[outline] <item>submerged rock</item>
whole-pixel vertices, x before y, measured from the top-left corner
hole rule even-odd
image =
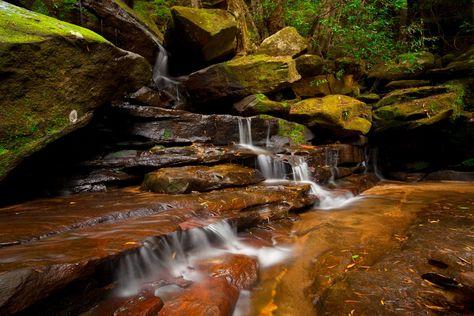
[[[237,25],[235,19],[231,14],[224,10],[216,9],[204,9],[176,6],[171,9],[172,19],[172,23],[166,33],[166,46],[172,55],[177,55],[180,61],[189,64],[198,64],[207,63],[225,58],[234,54],[236,49],[236,43]]]
[[[364,103],[348,96],[338,95],[331,95],[321,98],[313,98],[304,100],[294,104],[291,106],[290,117],[311,127],[321,127],[331,129],[337,132],[343,133],[359,133],[366,134],[370,131],[372,121],[371,108]]]
[[[428,52],[419,52],[415,53],[409,53],[400,55],[394,60],[375,66],[369,74],[369,78],[388,80],[392,81],[397,80],[414,78],[418,77],[435,66],[435,59],[434,55]]]
[[[94,109],[99,107],[131,90],[135,90],[144,85],[151,78],[151,68],[144,58],[117,48],[100,36],[86,29],[1,2],[0,7],[0,28],[6,31],[0,34],[0,45],[2,49],[2,57],[0,61],[0,70],[4,78],[0,87],[0,174],[0,179],[4,178],[21,160],[42,148],[49,143],[86,124],[92,116]]]
[[[191,74],[184,80],[184,85],[190,95],[191,100],[195,103],[202,104],[209,102],[214,102],[227,99],[234,101],[252,94],[274,92],[279,90],[300,79],[301,77],[296,70],[295,61],[290,57],[273,57],[265,55],[251,55],[237,58],[230,61],[214,65]]]
[[[258,54],[264,54],[272,56],[287,56],[296,57],[304,53],[308,48],[308,43],[306,39],[299,34],[295,27],[286,27],[267,38],[263,40],[260,46],[256,52]]]
[[[233,164],[225,164],[213,166],[189,166],[174,168],[164,168],[147,174],[142,185],[142,190],[151,191],[157,193],[180,194],[189,193],[193,191],[201,192],[230,187],[246,186],[259,183],[264,180],[263,176],[258,170]]]

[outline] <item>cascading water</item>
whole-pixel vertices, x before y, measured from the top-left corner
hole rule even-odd
[[[328,182],[333,185],[335,185],[335,179],[339,172],[338,168],[339,158],[339,154],[338,150],[330,149],[331,148],[326,148],[326,158],[325,165],[330,168],[329,169],[331,173],[331,176]]]
[[[196,228],[181,232],[175,232],[165,238],[147,240],[138,252],[127,255],[119,261],[118,279],[119,285],[118,296],[129,296],[137,294],[145,284],[155,284],[155,295],[162,297],[170,291],[180,291],[181,287],[174,285],[166,285],[180,278],[190,281],[200,281],[203,276],[196,265],[203,259],[217,257],[227,254],[240,254],[258,258],[260,267],[268,267],[288,258],[292,252],[291,248],[278,246],[257,248],[247,245],[243,239],[239,238],[235,228],[225,221],[221,221],[202,228]]]
[[[319,209],[329,209],[341,207],[357,199],[352,193],[347,191],[343,192],[339,191],[337,193],[324,189],[312,180],[308,165],[303,157],[293,155],[290,160],[285,161],[281,156],[272,154],[267,150],[254,146],[252,140],[251,118],[238,118],[239,128],[239,132],[240,140],[239,145],[245,148],[253,150],[258,153],[257,162],[258,167],[268,182],[281,181],[286,181],[290,180],[309,184],[311,187],[311,193],[319,197]],[[332,166],[337,168],[338,152],[330,158]],[[266,146],[269,147],[269,134],[267,138]],[[291,169],[291,173],[287,174],[287,169]]]
[[[175,100],[178,105],[181,101],[181,97],[179,87],[180,83],[169,76],[168,67],[168,60],[169,58],[168,53],[162,45],[158,44],[159,49],[157,55],[155,63],[153,69],[153,80],[155,87],[169,94],[171,98]]]

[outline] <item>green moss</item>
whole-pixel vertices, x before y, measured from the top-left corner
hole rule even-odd
[[[279,125],[278,135],[283,137],[287,137],[292,140],[293,144],[298,145],[307,143],[306,142],[306,129],[304,125],[299,124],[280,119],[278,119],[278,127]]]
[[[12,44],[22,43],[37,42],[42,41],[55,36],[60,37],[76,39],[82,39],[86,41],[101,42],[107,42],[104,38],[97,34],[87,29],[66,22],[62,22],[50,17],[29,11],[4,2],[0,2],[0,42]]]
[[[190,21],[206,31],[212,36],[216,35],[224,29],[230,28],[236,26],[234,18],[228,13],[224,10],[214,9],[201,9],[179,6],[174,6],[171,10],[177,17],[181,17],[188,21]]]

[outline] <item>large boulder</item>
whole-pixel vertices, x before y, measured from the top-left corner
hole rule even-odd
[[[445,93],[449,91],[449,88],[445,86],[423,86],[425,87],[410,88],[395,90],[389,93],[382,98],[375,106],[376,108],[397,103],[400,103],[416,99],[419,99],[433,95]]]
[[[428,70],[435,66],[435,56],[428,52],[419,52],[415,53],[409,53],[400,55],[395,59],[375,66],[369,74],[369,78],[379,79],[392,81],[396,80],[416,78],[422,75]]]
[[[358,133],[367,134],[371,127],[371,108],[364,103],[360,101],[350,97],[342,95],[332,95],[321,98],[312,98],[301,101],[292,105],[290,111],[290,117],[309,126],[327,128],[343,134],[352,133]]]
[[[332,74],[327,74],[304,78],[292,84],[291,87],[294,92],[297,96],[302,98],[324,96],[334,94],[352,95],[357,96],[360,92],[360,88],[358,82],[355,80],[353,75],[343,75],[339,76]]]
[[[288,115],[290,108],[290,103],[295,101],[274,101],[269,99],[266,95],[262,94],[253,94],[235,103],[234,104],[233,108],[239,115],[250,116],[261,114],[275,115],[280,117]]]
[[[300,79],[301,77],[296,70],[295,61],[290,57],[273,57],[265,55],[250,55],[241,57],[223,63],[217,64],[193,73],[187,77],[183,83],[189,94],[192,101],[200,104],[228,99],[234,101],[252,94],[274,92],[279,90]]]
[[[327,64],[320,56],[309,54],[305,54],[300,56],[295,59],[297,70],[303,78],[320,75],[324,74],[328,70]]]
[[[293,27],[286,27],[281,30],[267,38],[263,40],[262,44],[260,46],[257,51],[258,54],[264,54],[272,56],[287,56],[296,57],[304,53],[308,48],[308,43],[306,39],[299,34],[297,30]]]
[[[0,1],[0,74],[3,79],[0,88],[0,179],[4,178],[21,160],[42,148],[47,144],[86,124],[92,116],[94,109],[127,92],[135,90],[146,83],[151,78],[151,68],[144,58],[117,48],[100,36],[86,29],[17,7]]]
[[[229,187],[236,187],[257,184],[265,179],[258,170],[233,164],[223,164],[214,166],[189,166],[173,168],[165,168],[147,174],[142,185],[142,189],[158,193],[177,194],[189,193],[195,191],[202,192]]]
[[[235,19],[231,14],[224,10],[216,9],[201,9],[177,6],[172,8],[172,23],[166,33],[165,45],[170,52],[172,56],[176,56],[176,60],[189,65],[194,68],[198,66],[221,60],[234,54],[236,49],[236,43],[237,25]]]

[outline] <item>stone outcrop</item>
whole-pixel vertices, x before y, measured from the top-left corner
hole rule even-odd
[[[237,58],[230,61],[214,65],[191,74],[186,78],[183,84],[189,93],[192,101],[201,104],[223,100],[230,100],[234,101],[252,94],[274,92],[285,87],[301,78],[296,69],[294,60],[290,57],[273,57],[265,55],[250,55]]]
[[[327,67],[327,63],[320,57],[316,55],[306,54],[300,56],[295,59],[296,65],[297,70],[303,78],[314,76],[321,75],[325,73]]]
[[[306,39],[299,34],[297,30],[293,27],[286,27],[267,38],[263,40],[260,46],[256,52],[258,54],[264,54],[272,56],[287,56],[296,57],[304,53],[308,48],[308,43]]]
[[[337,132],[344,133],[360,133],[364,134],[368,133],[371,127],[372,116],[370,107],[362,102],[347,96],[339,95],[331,95],[321,98],[312,98],[301,101],[292,105],[290,111],[290,117],[295,120],[311,127],[319,127],[331,129]]]
[[[246,186],[256,184],[264,180],[264,178],[258,170],[233,164],[224,164],[213,166],[190,166],[174,168],[165,168],[147,174],[142,185],[143,190],[159,193],[178,194],[190,193],[194,191],[202,192],[230,187],[235,187]]]
[[[0,72],[5,75],[0,88],[0,163],[0,180],[24,158],[39,150],[47,144],[84,125],[90,120],[95,109],[113,99],[144,85],[151,78],[151,68],[144,58],[117,48],[100,36],[86,29],[76,26],[5,3],[0,2],[0,27],[7,32],[0,36],[2,55],[0,62]]]
[[[292,84],[291,87],[294,92],[297,96],[302,98],[322,96],[332,95],[337,94],[357,96],[360,90],[358,82],[355,80],[353,75],[343,75],[339,77],[332,74],[322,75],[304,78]]]
[[[424,74],[427,70],[432,69],[435,65],[435,57],[433,54],[426,52],[419,52],[415,53],[409,53],[400,55],[395,59],[375,66],[369,74],[369,78],[379,79],[392,81],[396,80],[416,78]]]
[[[266,95],[262,94],[255,94],[247,97],[243,99],[238,102],[234,103],[233,109],[240,115],[247,116],[251,116],[260,114],[264,114],[275,115],[280,117],[284,117],[288,115],[290,108],[290,103],[295,101],[274,101],[269,99]]]

